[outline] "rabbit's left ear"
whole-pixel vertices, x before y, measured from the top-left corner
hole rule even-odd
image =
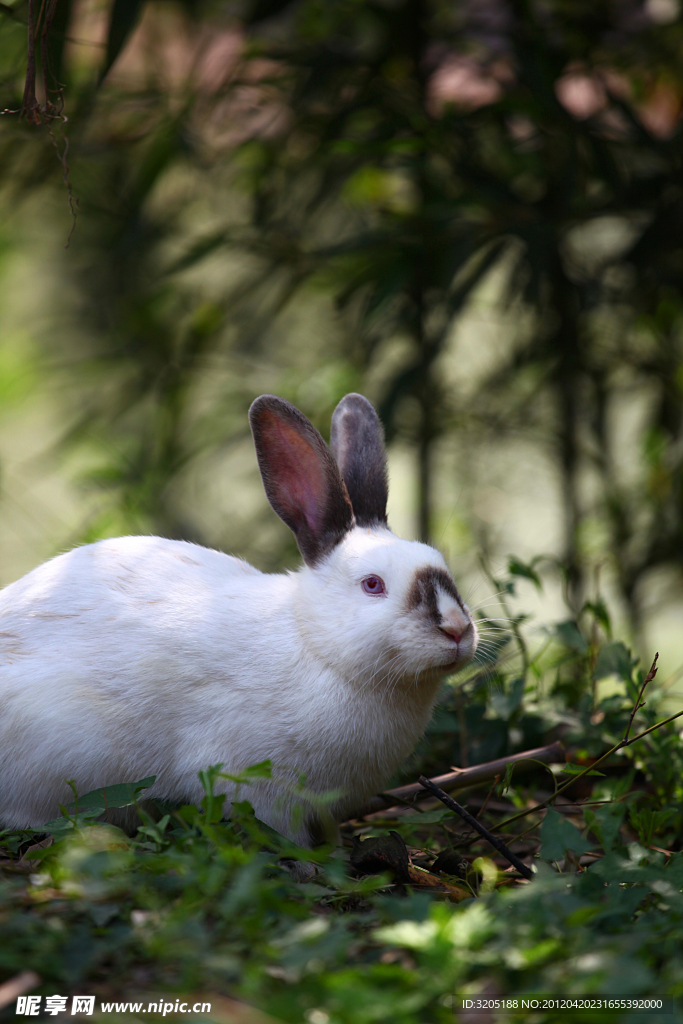
[[[307,565],[313,566],[333,549],[354,526],[354,515],[347,491],[335,459],[319,433],[306,417],[290,403],[276,396],[264,395],[253,401],[249,414],[262,481],[272,508],[296,535],[298,546]]]
[[[345,396],[338,405],[333,415],[331,427],[331,448],[339,467],[352,503],[356,521],[359,526],[387,525],[388,480],[386,456],[382,426],[373,405],[363,395],[352,393]]]

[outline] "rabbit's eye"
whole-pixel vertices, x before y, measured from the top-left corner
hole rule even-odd
[[[372,596],[381,596],[387,594],[383,580],[379,577],[375,575],[370,575],[362,580],[362,585],[364,592]]]

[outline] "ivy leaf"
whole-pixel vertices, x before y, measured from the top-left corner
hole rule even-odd
[[[564,622],[558,623],[550,630],[547,631],[553,638],[563,646],[571,650],[582,654],[586,652],[587,648],[587,643],[576,624],[572,619]]]
[[[556,861],[564,857],[566,850],[572,850],[575,854],[580,855],[594,848],[595,844],[590,842],[583,838],[579,830],[568,820],[552,808],[549,808],[544,818],[540,831],[541,844],[540,855],[543,860]]]
[[[622,642],[616,641],[600,648],[593,674],[594,681],[598,681],[611,675],[615,675],[630,683],[633,668],[636,663],[627,647]]]
[[[623,803],[614,803],[594,809],[586,808],[584,812],[584,816],[587,828],[595,834],[600,842],[606,854],[612,850],[619,836],[619,830],[626,808]]]

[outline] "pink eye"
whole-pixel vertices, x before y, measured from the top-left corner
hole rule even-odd
[[[387,594],[383,580],[379,577],[375,575],[370,575],[362,580],[362,586],[365,593],[372,596],[381,596]]]

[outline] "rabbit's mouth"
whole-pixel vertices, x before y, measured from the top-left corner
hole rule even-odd
[[[453,652],[454,658],[449,655],[449,659],[447,663],[439,666],[441,671],[453,671],[466,660],[463,656],[460,650],[460,641],[463,633],[455,635],[453,630],[440,627],[439,630],[442,635],[449,640],[454,649]]]
[[[459,625],[457,627],[451,623],[439,625],[439,631],[444,638],[448,638],[454,648],[453,653],[454,657],[449,656],[449,661],[440,667],[442,672],[451,672],[463,666],[473,655],[476,644],[472,643],[474,636],[474,628],[471,620],[464,628]]]
[[[449,660],[445,663],[438,666],[439,672],[453,672],[463,667],[473,656],[474,650],[468,645],[462,645],[458,644],[455,651],[449,656]],[[465,650],[461,649],[464,646]]]

